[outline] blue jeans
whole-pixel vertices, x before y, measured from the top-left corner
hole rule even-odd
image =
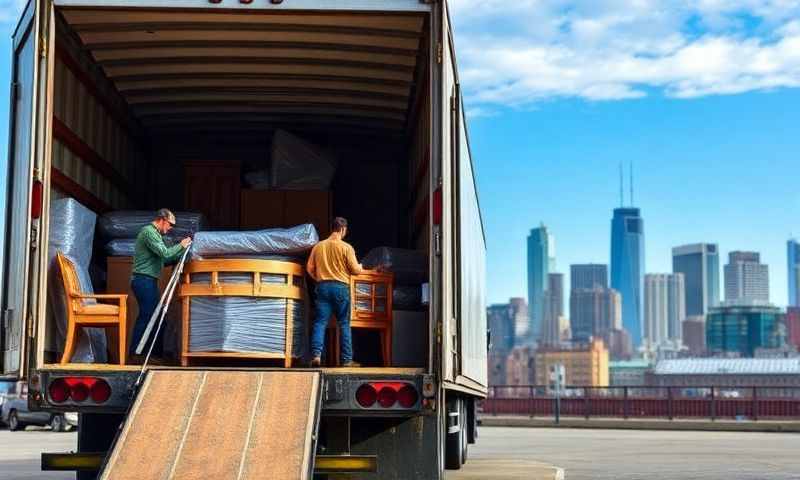
[[[311,348],[312,357],[321,357],[324,344],[325,332],[330,318],[332,314],[336,316],[338,326],[341,332],[340,337],[341,363],[351,362],[353,358],[350,322],[350,289],[348,285],[337,281],[322,281],[317,284],[315,305],[316,309],[316,316],[312,327]]]
[[[135,274],[131,280],[131,286],[138,304],[139,311],[133,331],[132,339],[129,348],[129,355],[135,355],[135,351],[144,334],[150,319],[158,303],[160,294],[157,281],[156,279],[148,276]],[[162,334],[155,341],[153,349],[153,356],[161,356],[163,353],[163,345]],[[142,355],[146,355],[149,348],[149,343],[142,353]],[[151,334],[151,339],[155,330],[155,326]]]

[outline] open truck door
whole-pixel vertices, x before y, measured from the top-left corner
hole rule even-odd
[[[6,178],[6,203],[3,251],[2,300],[1,334],[2,356],[0,362],[3,376],[24,376],[27,358],[26,333],[39,307],[34,298],[40,290],[33,287],[39,280],[39,258],[43,258],[40,242],[46,232],[42,232],[41,215],[45,206],[44,167],[49,146],[49,109],[47,104],[50,72],[48,55],[52,20],[52,5],[46,0],[30,0],[25,7],[13,35],[13,49],[10,96],[9,148]]]

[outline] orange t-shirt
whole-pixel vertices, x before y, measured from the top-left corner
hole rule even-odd
[[[310,275],[317,281],[338,281],[344,283],[349,284],[350,280],[350,275],[356,275],[362,272],[362,268],[356,258],[355,252],[352,246],[340,239],[336,238],[329,238],[316,244],[312,250],[307,263],[307,269]]]

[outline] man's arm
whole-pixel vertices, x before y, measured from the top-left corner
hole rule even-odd
[[[314,256],[316,250],[316,246],[312,250],[307,262],[306,269],[308,273],[315,281],[317,280],[316,273],[316,267],[315,263]]]
[[[145,233],[144,236],[145,245],[154,253],[165,261],[169,261],[169,259],[177,255],[180,255],[183,251],[183,247],[179,244],[167,248],[162,238],[159,234],[148,229]]]
[[[357,275],[363,273],[364,270],[362,265],[357,261],[354,249],[348,245],[347,260],[348,269],[351,275]]]

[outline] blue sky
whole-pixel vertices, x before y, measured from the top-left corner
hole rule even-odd
[[[785,244],[791,232],[800,237],[800,134],[800,0],[516,0],[451,0],[462,82],[470,118],[470,133],[488,239],[488,299],[494,303],[525,294],[525,240],[529,229],[544,221],[555,235],[558,269],[567,273],[571,262],[608,263],[611,210],[619,204],[618,164],[635,164],[636,205],[642,208],[645,221],[647,271],[671,271],[670,247],[699,241],[718,242],[724,256],[733,249],[757,250],[769,265],[772,301],[783,306],[787,299]],[[21,0],[0,0],[0,51],[10,52],[10,33]],[[8,111],[9,53],[0,64],[0,112]],[[7,114],[0,114],[0,138],[7,138]]]

